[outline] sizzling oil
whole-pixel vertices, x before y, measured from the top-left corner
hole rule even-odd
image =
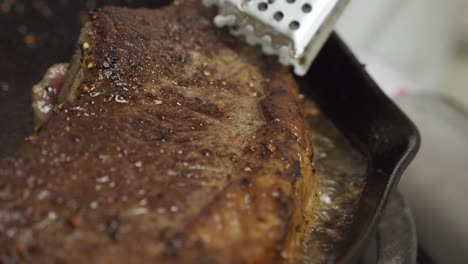
[[[315,223],[305,244],[305,253],[304,264],[334,263],[338,254],[336,245],[345,240],[347,235],[346,231],[353,222],[353,214],[361,195],[365,183],[367,163],[363,155],[352,147],[343,134],[323,115],[317,109],[311,101],[306,101],[305,105],[307,120],[310,127],[310,138],[314,153],[313,163],[316,170],[316,177],[319,188],[320,202],[317,210]]]

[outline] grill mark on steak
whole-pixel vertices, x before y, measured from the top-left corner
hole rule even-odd
[[[81,263],[259,263],[292,262],[301,257],[302,243],[312,222],[316,198],[315,182],[309,158],[312,154],[306,137],[307,127],[298,101],[299,95],[293,78],[285,67],[211,25],[213,10],[203,8],[198,1],[186,1],[180,5],[154,10],[107,7],[93,14],[91,23],[83,30],[60,97],[62,103],[41,130],[30,138],[15,156],[0,162],[0,259],[5,262],[23,261]]]

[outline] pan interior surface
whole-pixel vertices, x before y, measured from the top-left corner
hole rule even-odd
[[[333,123],[316,108],[312,102],[306,99],[304,108],[310,129],[309,135],[314,155],[313,160],[319,191],[320,202],[316,214],[316,218],[308,239],[305,244],[303,264],[335,263],[337,256],[343,253],[344,248],[340,248],[339,244],[345,242],[354,217],[354,212],[358,205],[367,177],[367,161],[365,155],[354,148],[344,134],[339,131]]]
[[[332,34],[315,60],[308,73],[305,77],[297,78],[301,90],[305,95],[316,103],[325,116],[331,120],[341,133],[345,135],[355,149],[359,150],[364,155],[367,162],[367,176],[365,185],[354,214],[353,222],[348,231],[346,239],[338,243],[337,247],[340,254],[337,259],[337,263],[355,263],[359,261],[365,245],[370,237],[375,231],[389,197],[395,188],[402,174],[415,156],[419,148],[420,142],[420,135],[415,125],[395,104],[391,99],[386,96],[365,70],[365,65],[360,63],[344,43],[336,34]]]

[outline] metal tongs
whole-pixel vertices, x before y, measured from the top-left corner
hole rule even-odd
[[[244,36],[248,44],[261,46],[264,53],[270,55],[276,54],[283,65],[293,65],[295,74],[302,76],[306,74],[315,57],[333,30],[333,26],[349,0],[202,0],[206,6],[218,5],[219,11],[213,22],[220,27],[229,26],[232,34],[238,36]]]

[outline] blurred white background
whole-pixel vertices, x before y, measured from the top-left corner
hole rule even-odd
[[[408,92],[439,93],[449,96],[468,109],[468,44],[468,0],[351,0],[351,3],[338,23],[338,32],[358,55],[362,62],[368,65],[368,70],[383,88],[390,94],[394,95]]]

